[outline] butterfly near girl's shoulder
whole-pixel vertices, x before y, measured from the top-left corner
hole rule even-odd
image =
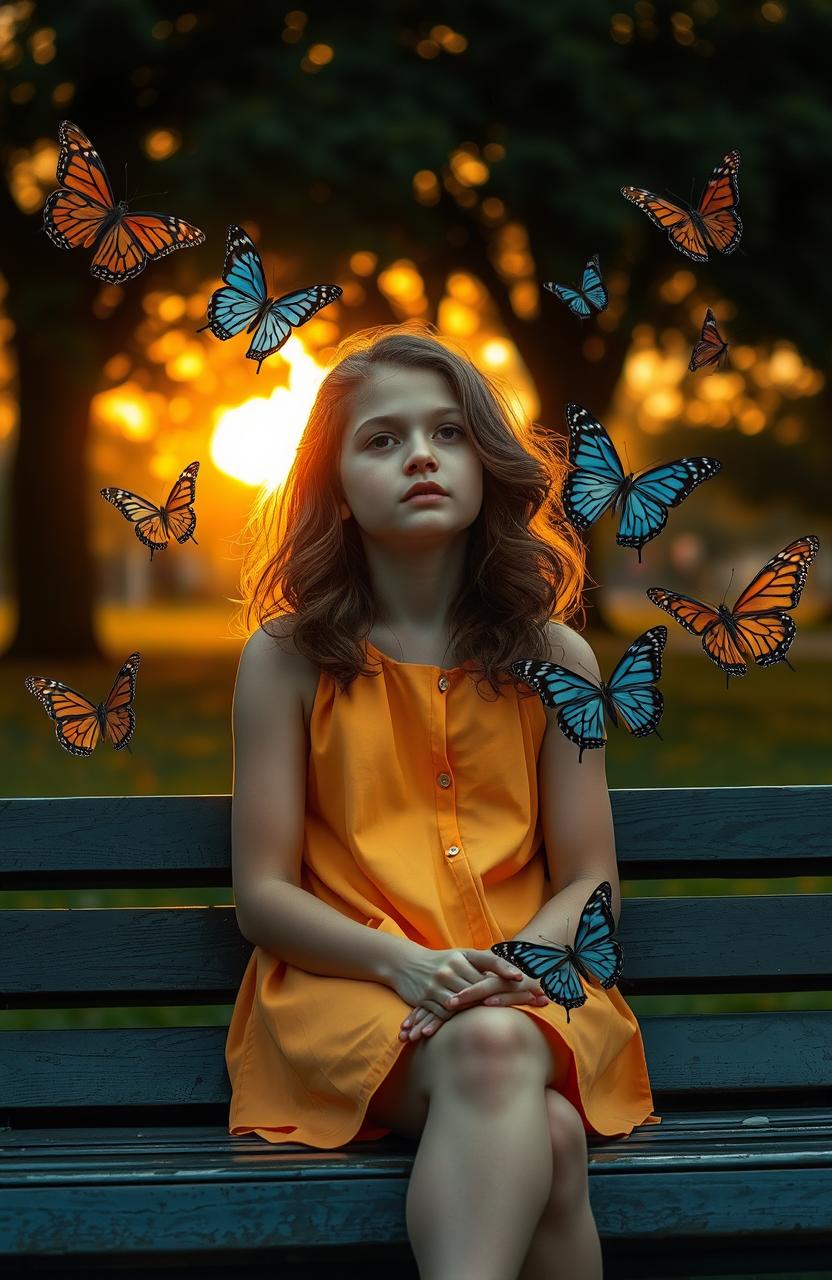
[[[619,719],[636,738],[656,732],[664,710],[663,694],[653,686],[661,677],[662,654],[667,638],[667,627],[658,626],[643,633],[627,648],[609,680],[599,685],[566,667],[546,660],[518,660],[510,664],[510,669],[517,677],[537,690],[545,707],[558,709],[557,723],[564,735],[579,748],[579,764],[585,750],[603,747],[606,741],[605,715],[618,727]]]
[[[97,279],[113,284],[121,284],[140,274],[148,262],[165,256],[173,251],[203,244],[205,237],[201,230],[174,215],[146,212],[128,213],[127,201],[115,202],[110,181],[99,155],[86,135],[72,122],[64,120],[59,129],[60,150],[56,176],[61,186],[49,195],[43,207],[43,227],[54,244],[65,249],[83,247],[92,249],[91,274]]]
[[[241,226],[230,225],[227,232],[226,253],[222,276],[225,285],[212,294],[208,308],[208,323],[197,332],[209,328],[215,336],[224,341],[244,330],[254,335],[245,356],[256,361],[258,374],[264,360],[279,350],[290,336],[292,328],[303,325],[322,308],[341,296],[342,290],[338,285],[318,284],[273,299],[267,295],[266,278],[261,257],[254,243]]]
[[[39,700],[56,724],[56,736],[61,746],[73,755],[89,757],[100,739],[110,740],[117,751],[127,747],[135,729],[135,715],[131,705],[135,695],[136,677],[141,655],[136,652],[129,656],[119,671],[105,701],[97,705],[61,681],[41,676],[31,676],[24,679],[25,687]]]
[[[740,153],[735,150],[726,154],[706,183],[697,207],[679,205],[644,189],[628,186],[620,189],[625,198],[646,213],[654,224],[667,232],[671,244],[681,253],[696,261],[708,261],[708,247],[725,254],[731,254],[738,246],[742,231],[742,224],[736,209],[739,199],[737,178],[740,162]]]
[[[125,518],[133,523],[136,536],[150,549],[150,559],[152,563],[154,551],[166,549],[171,536],[183,544],[189,537],[198,545],[193,535],[196,524],[196,515],[192,505],[195,499],[195,483],[200,464],[197,460],[184,468],[172,488],[163,506],[157,507],[147,499],[133,492],[115,487],[102,488],[99,493],[118,509]]]
[[[726,674],[726,688],[731,676],[744,676],[747,672],[746,658],[752,658],[759,666],[768,666],[783,661],[792,669],[786,655],[796,635],[796,624],[787,611],[798,605],[808,574],[808,567],[819,550],[819,539],[813,535],[807,535],[794,541],[771,558],[743,591],[731,609],[723,604],[712,606],[689,596],[656,587],[647,589],[647,597],[691,633],[701,636],[704,651]]]
[[[702,327],[700,339],[694,344],[688,368],[691,372],[695,372],[702,368],[712,367],[711,371],[716,372],[726,360],[729,343],[724,340],[719,332],[714,314],[711,308],[707,308]]]
[[[623,951],[620,943],[614,938],[615,924],[611,906],[612,898],[610,881],[603,881],[595,888],[582,911],[577,927],[574,946],[544,945],[522,939],[498,942],[491,946],[491,951],[516,966],[529,977],[538,981],[547,996],[566,1010],[566,1021],[570,1022],[570,1010],[582,1006],[587,998],[580,978],[591,984],[597,980],[605,990],[617,984],[623,968]]]
[[[554,294],[557,298],[566,304],[574,314],[585,320],[590,314],[593,308],[598,311],[603,311],[608,305],[608,293],[601,279],[599,257],[596,253],[586,262],[580,287],[574,288],[551,281],[544,283],[543,287]]]
[[[605,428],[582,406],[570,402],[565,409],[569,431],[569,460],[573,467],[563,487],[562,498],[567,519],[580,531],[586,531],[610,506],[613,514],[620,505],[621,511],[616,542],[622,546],[636,548],[640,563],[642,547],[661,532],[667,521],[668,508],[678,505],[699,484],[717,474],[722,464],[712,457],[686,457],[656,466],[638,474],[625,474],[617,452]]]

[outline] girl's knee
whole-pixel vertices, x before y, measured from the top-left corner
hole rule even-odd
[[[554,1065],[552,1052],[544,1035],[532,1020],[515,1009],[503,1006],[491,1007],[475,1006],[456,1014],[441,1026],[427,1046],[425,1060],[433,1079],[452,1070],[487,1080],[490,1076],[532,1072],[542,1086],[550,1076]]]

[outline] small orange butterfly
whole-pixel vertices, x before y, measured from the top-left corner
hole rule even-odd
[[[702,645],[708,657],[726,673],[726,685],[731,675],[743,676],[747,673],[746,656],[762,667],[783,661],[791,668],[786,656],[796,633],[796,624],[788,612],[798,605],[808,574],[808,567],[819,550],[819,539],[814,535],[807,535],[794,541],[777,553],[767,562],[741,594],[731,610],[723,604],[715,607],[691,597],[656,587],[649,588],[646,594],[652,602],[669,614],[687,630],[702,637]]]
[[[195,483],[200,464],[196,460],[184,468],[171,489],[168,498],[162,507],[158,507],[143,497],[130,491],[114,487],[100,489],[101,495],[118,509],[124,517],[134,524],[136,536],[150,549],[150,561],[155,550],[165,550],[172,535],[180,544],[190,538],[198,545],[192,533],[196,525],[196,515],[192,506],[195,499]]]
[[[114,284],[124,283],[142,272],[148,261],[163,257],[177,249],[196,246],[204,242],[205,236],[201,230],[173,215],[144,212],[128,214],[127,201],[115,202],[108,176],[100,157],[83,131],[66,119],[59,128],[60,151],[56,175],[61,186],[50,194],[43,207],[43,226],[53,243],[62,248],[88,247],[94,250],[90,270],[95,278]]]
[[[713,365],[712,372],[716,372],[725,361],[729,345],[722,337],[718,329],[715,316],[711,308],[707,308],[706,313],[702,326],[700,339],[694,344],[688,368],[691,372],[695,372],[701,368]]]
[[[743,226],[736,209],[739,200],[737,178],[741,158],[737,151],[730,151],[713,171],[705,186],[697,208],[682,207],[647,190],[628,186],[622,187],[621,192],[629,201],[644,211],[658,227],[667,231],[670,241],[677,250],[696,261],[708,261],[708,246],[726,254],[732,253],[738,246]]]
[[[62,682],[43,676],[29,676],[24,681],[26,689],[36,696],[52,719],[56,721],[56,736],[61,746],[70,753],[80,756],[90,756],[101,737],[111,740],[116,751],[128,746],[135,727],[135,716],[131,704],[135,694],[136,676],[140,661],[140,653],[136,652],[130,655],[121,668],[105,701],[97,705]]]

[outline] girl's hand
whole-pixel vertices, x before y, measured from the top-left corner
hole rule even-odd
[[[399,1038],[405,1040],[416,1040],[422,1035],[430,1036],[446,1020],[461,1009],[483,1002],[489,1006],[531,1004],[538,1007],[547,1005],[549,1001],[538,982],[528,978],[509,980],[491,974],[472,984],[447,1002],[448,1014],[443,1019],[419,1006],[415,1007],[402,1022]]]

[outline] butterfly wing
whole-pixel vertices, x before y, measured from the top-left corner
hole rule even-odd
[[[174,215],[147,213],[126,214],[113,224],[103,235],[92,260],[90,269],[93,276],[110,284],[122,284],[139,275],[150,261],[163,257],[177,249],[198,245],[204,242],[205,237],[202,231]]]
[[[567,1021],[569,1017],[568,1010],[584,1005],[586,998],[577,970],[569,957],[567,949],[557,946],[545,946],[519,939],[495,943],[490,949],[497,955],[520,968],[526,975],[538,981],[547,996],[567,1010]]]
[[[703,322],[700,338],[693,347],[689,367],[690,372],[695,372],[704,367],[713,366],[713,373],[717,370],[727,353],[728,345],[721,336],[718,329],[713,311],[707,307],[705,318]]]
[[[214,335],[223,341],[246,329],[263,307],[267,298],[266,280],[261,257],[255,244],[241,226],[232,223],[227,230],[225,257],[222,278],[226,285],[213,293],[208,306],[208,326]]]
[[[765,666],[784,660],[796,633],[796,624],[785,610],[795,608],[799,602],[808,574],[808,567],[819,550],[819,540],[813,535],[807,535],[791,543],[769,560],[742,593],[734,605],[732,612],[739,638],[758,665]]]
[[[246,356],[258,362],[258,374],[263,360],[280,349],[290,335],[292,327],[300,327],[322,308],[341,296],[342,290],[338,285],[316,285],[287,294],[280,298],[269,307],[259,324]]]
[[[565,482],[562,495],[565,511],[571,523],[580,530],[590,527],[616,499],[624,483],[624,473],[616,451],[606,430],[586,409],[576,403],[568,403],[566,409],[566,416],[569,429],[569,459],[574,468]]]
[[[652,685],[660,679],[662,670],[662,654],[667,638],[666,626],[658,626],[643,633],[628,647],[615,669],[607,685],[607,692],[630,732],[637,737],[648,735],[656,730],[664,709],[663,694]]]
[[[611,908],[612,898],[610,881],[603,881],[593,890],[581,914],[576,933],[574,949],[579,959],[601,983],[605,989],[616,984],[623,969],[623,951],[620,944],[612,936],[615,930],[615,923]]]
[[[660,228],[666,230],[671,243],[677,250],[696,261],[707,261],[708,256],[706,243],[696,226],[689,212],[669,200],[664,199],[649,191],[629,186],[621,187],[621,194],[642,211]]]
[[[71,754],[90,757],[99,739],[100,735],[97,707],[84,696],[62,682],[47,677],[31,676],[24,680],[26,689],[36,696],[52,719],[56,722],[56,736],[61,746]]]
[[[558,299],[566,304],[574,314],[583,319],[587,318],[591,313],[589,302],[582,291],[554,282],[544,282],[544,288],[553,293]]]
[[[47,197],[43,210],[43,226],[53,243],[62,248],[71,248],[90,245],[99,233],[105,219],[115,207],[111,186],[101,159],[90,141],[80,128],[65,119],[59,127],[60,148],[56,176],[61,186]]]
[[[623,502],[620,524],[616,540],[620,545],[637,548],[640,556],[641,547],[660,533],[666,524],[668,508],[680,504],[697,485],[715,475],[722,467],[719,461],[709,457],[692,457],[679,459],[648,470],[634,480]]]
[[[596,253],[588,261],[584,270],[581,288],[581,292],[588,302],[599,311],[604,310],[608,305],[609,300],[607,291],[602,281],[599,262],[599,257]]]
[[[136,677],[141,658],[137,651],[129,656],[120,669],[104,704],[105,716],[105,734],[112,742],[115,750],[121,750],[129,743],[135,728],[135,714],[131,705],[135,695]]]
[[[661,588],[648,588],[646,594],[651,601],[666,612],[688,631],[702,637],[703,648],[709,657],[729,675],[745,675],[747,670],[743,655],[720,613],[712,607],[693,598]]]
[[[546,707],[558,707],[557,723],[559,727],[568,739],[579,747],[579,763],[584,750],[602,747],[606,741],[603,694],[600,688],[583,677],[559,665],[544,661],[515,661],[509,668],[516,676],[536,689]]]
[[[608,304],[608,295],[601,279],[598,254],[590,258],[584,269],[581,288],[576,289],[553,282],[544,282],[544,287],[569,306],[570,310],[581,318],[587,318],[591,313],[591,309],[604,310]]]
[[[170,535],[164,523],[162,510],[138,494],[116,487],[109,487],[100,489],[101,495],[119,510],[123,516],[134,524],[136,536],[153,551],[167,548]]]
[[[716,167],[706,185],[699,202],[698,213],[704,225],[708,241],[717,250],[725,254],[731,254],[738,246],[742,231],[742,223],[735,209],[739,199],[737,179],[740,157],[738,151],[730,151]]]
[[[179,543],[183,543],[191,536],[196,524],[196,516],[192,506],[195,499],[195,483],[200,464],[197,460],[183,469],[173,486],[166,501],[164,510],[169,530]]]

